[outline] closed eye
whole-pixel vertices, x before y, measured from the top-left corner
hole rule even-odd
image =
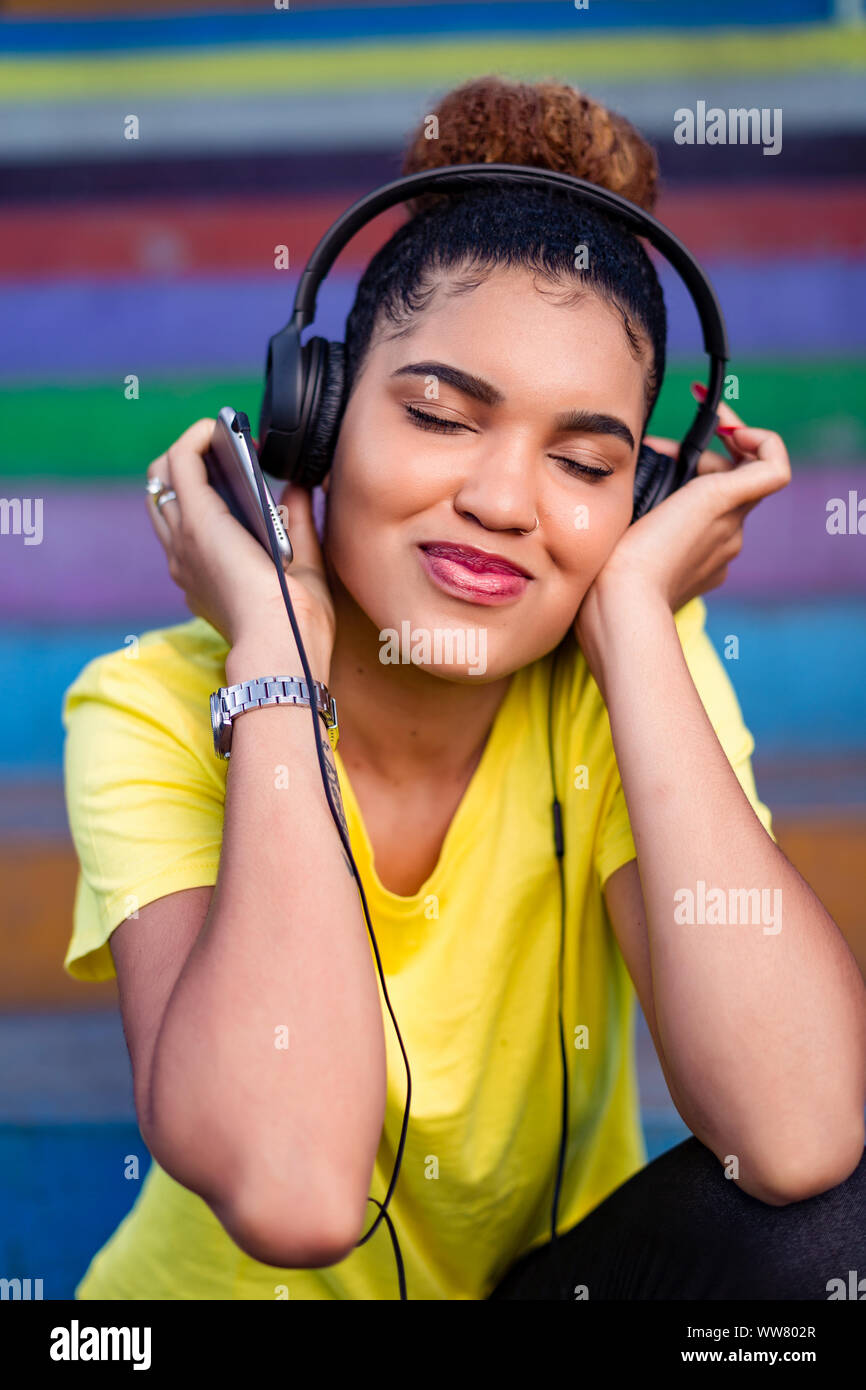
[[[404,409],[417,427],[422,429],[450,433],[456,430],[464,430],[470,428],[460,422],[448,420],[422,411],[404,402]],[[593,479],[609,476],[615,470],[590,467],[572,458],[564,456],[551,455],[551,457],[563,463],[568,471]]]

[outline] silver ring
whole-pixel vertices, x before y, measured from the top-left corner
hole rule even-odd
[[[539,520],[536,516],[535,522],[535,526],[528,531],[519,531],[520,534],[526,535],[533,534],[536,529],[538,529],[539,524]]]
[[[166,485],[157,477],[153,477],[147,479],[146,486],[146,490],[149,495],[156,496],[164,490]]]
[[[162,491],[156,498],[156,504],[158,509],[161,509],[164,504],[172,500],[177,500],[177,493],[172,489],[169,488]]]

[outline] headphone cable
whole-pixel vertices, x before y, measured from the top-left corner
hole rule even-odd
[[[251,457],[272,556],[277,570],[284,601],[302,665],[309,695],[309,707],[314,726],[317,757],[328,806],[342,843],[350,860],[359,891],[385,1000],[398,1040],[405,1065],[407,1080],[406,1101],[394,1168],[383,1203],[368,1195],[368,1201],[380,1206],[380,1212],[367,1232],[356,1244],[356,1248],[366,1243],[376,1231],[384,1218],[387,1222],[395,1250],[401,1302],[407,1299],[404,1269],[395,1231],[387,1210],[398,1177],[406,1139],[411,1096],[411,1075],[408,1058],[388,993],[379,952],[360,875],[352,853],[350,841],[342,825],[332,798],[324,761],[320,718],[313,699],[313,680],[302,638],[296,620],[264,488],[264,480],[255,451],[250,450]]]
[[[563,994],[565,919],[565,890],[563,865],[564,843],[561,806],[557,793],[552,729],[554,681],[563,644],[561,641],[554,654],[548,692],[548,746],[553,797],[552,806],[554,845],[558,872],[560,896],[560,936],[558,966],[558,1018],[560,1049],[562,1066],[562,1125],[551,1219],[551,1244],[556,1252],[557,1265],[562,1279],[561,1249],[558,1244],[557,1219],[569,1124],[569,1097],[567,1055],[563,1019]]]

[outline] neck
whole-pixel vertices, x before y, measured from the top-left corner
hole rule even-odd
[[[392,782],[449,780],[475,768],[497,712],[508,690],[511,675],[487,683],[447,680],[410,662],[385,664],[378,658],[382,649],[379,633],[332,571],[328,577],[336,614],[336,637],[330,664],[329,687],[337,702],[340,727],[339,752],[347,768],[361,769]]]

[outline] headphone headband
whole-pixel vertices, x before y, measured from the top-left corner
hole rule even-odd
[[[653,216],[620,195],[567,173],[519,165],[491,163],[446,166],[402,177],[362,197],[343,213],[319,241],[298,283],[292,317],[299,329],[307,326],[314,318],[318,288],[342,249],[362,226],[384,210],[431,190],[442,192],[466,192],[487,182],[544,185],[580,192],[588,203],[619,216],[633,232],[651,242],[679,272],[692,294],[701,319],[705,350],[711,355],[728,359],[729,351],[724,322],[715,292],[697,261],[679,239]]]
[[[713,287],[693,255],[668,228],[627,198],[571,174],[521,165],[491,163],[450,165],[405,176],[384,185],[356,201],[335,222],[317,244],[299,280],[290,321],[269,340],[265,373],[266,381],[260,421],[263,468],[278,477],[304,476],[303,455],[314,435],[322,436],[318,453],[327,455],[329,429],[318,430],[317,423],[329,385],[332,389],[328,410],[338,411],[338,384],[327,366],[329,347],[316,337],[301,347],[301,334],[314,318],[319,286],[343,248],[359,229],[389,207],[408,201],[428,191],[466,193],[486,183],[552,187],[578,194],[581,200],[619,219],[636,235],[645,239],[662,253],[684,281],[697,310],[710,363],[707,393],[680,445],[677,459],[660,470],[647,466],[647,485],[643,487],[640,460],[636,480],[642,495],[641,509],[651,507],[694,475],[701,452],[707,447],[715,427],[729,352],[725,323]],[[314,478],[321,459],[306,473]],[[331,357],[335,354],[340,345],[331,344]]]

